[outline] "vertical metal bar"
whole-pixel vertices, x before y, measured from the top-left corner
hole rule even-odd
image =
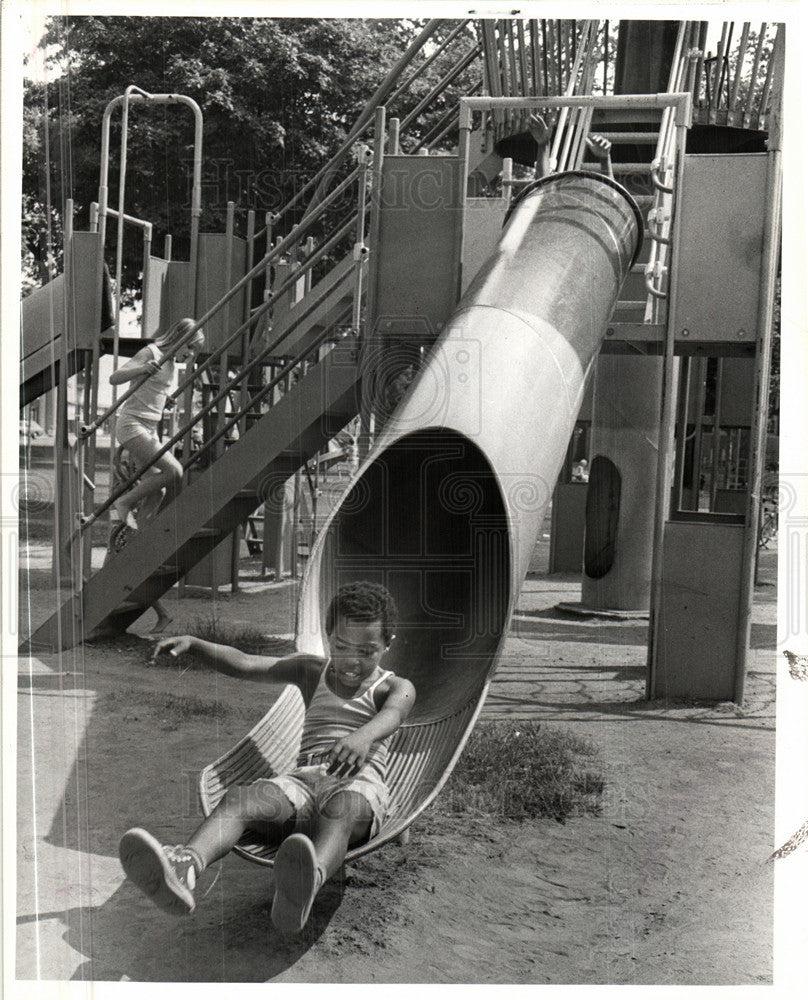
[[[538,95],[542,93],[540,63],[540,48],[538,28],[538,20],[534,18],[529,21],[531,56],[531,63],[533,94]]]
[[[195,123],[191,203],[191,222],[189,266],[192,300],[188,308],[195,319],[199,316],[198,262],[200,221],[202,212],[201,200],[202,143],[203,129],[202,112],[194,102],[192,106]]]
[[[767,23],[762,22],[757,42],[756,49],[750,76],[750,82],[749,91],[747,97],[747,104],[744,116],[744,127],[748,126],[751,120],[752,110],[754,99],[754,93],[756,88],[757,76],[762,54],[765,38]]]
[[[730,49],[734,23],[729,21],[727,31],[726,44],[723,52],[720,57],[720,66],[717,86],[716,91],[716,101],[717,107],[720,102],[721,94],[723,87],[725,73],[729,73],[728,64],[728,57]],[[729,105],[729,80],[727,79],[728,92],[727,99],[728,107]]]
[[[503,26],[503,22],[498,19],[496,36],[499,66],[500,70],[501,92],[501,96],[512,96],[507,64],[507,55],[505,45],[505,40]],[[513,124],[513,113],[510,109],[502,113],[504,116],[503,125],[510,129]]]
[[[670,457],[673,441],[675,418],[675,395],[674,358],[676,323],[675,306],[676,298],[674,294],[677,277],[676,267],[681,234],[681,214],[678,203],[678,196],[682,189],[686,128],[683,124],[677,124],[676,133],[675,205],[673,211],[672,265],[670,273],[669,290],[671,305],[666,326],[662,372],[662,408],[657,465],[654,532],[654,542],[652,550],[651,595],[649,618],[648,667],[646,693],[647,699],[654,696],[661,638],[660,619],[663,590],[663,548],[665,527],[670,503]]]
[[[231,287],[232,281],[232,266],[235,204],[228,200],[226,210],[224,270],[225,274],[225,288]],[[229,352],[225,348],[219,358],[219,379],[218,392],[223,394],[229,383]],[[217,407],[216,434],[221,433],[225,424],[227,403],[229,396],[224,395]],[[230,330],[231,304],[227,304],[221,315],[225,341],[228,337]],[[222,437],[215,446],[215,454],[217,458],[225,449],[225,441]]]
[[[706,390],[707,357],[699,357],[695,363],[697,384],[696,386],[695,422],[693,457],[693,468],[695,499],[694,510],[700,510],[700,491],[703,442],[703,427]]]
[[[400,151],[399,146],[399,137],[400,121],[398,117],[394,117],[389,120],[387,147],[387,155],[398,155]]]
[[[113,372],[118,368],[123,270],[123,244],[125,220],[125,190],[127,163],[129,101],[132,86],[126,88],[123,98],[120,153],[117,231],[116,239],[115,310],[115,321],[113,335]],[[110,420],[110,430],[113,435],[117,418],[114,413]],[[112,385],[112,404],[115,404],[117,397],[117,385]],[[110,482],[112,474],[112,468],[110,463]]]
[[[527,53],[525,45],[525,25],[523,21],[518,21],[517,35],[519,42],[519,61],[521,84],[521,92],[523,96],[528,96],[530,92],[529,73],[527,59]]]
[[[503,96],[502,75],[499,63],[495,24],[488,20],[483,20],[483,37],[488,50],[490,67],[489,76],[489,83],[492,96],[498,97]],[[493,111],[493,118],[496,132],[504,125],[504,112],[498,108]]]
[[[147,223],[143,229],[143,276],[141,288],[141,336],[142,336],[145,325],[149,303],[151,287],[150,270],[150,265],[153,235],[153,228],[151,223]]]
[[[757,530],[760,514],[760,499],[767,430],[768,393],[770,379],[774,301],[780,238],[782,172],[781,168],[780,99],[782,84],[782,47],[776,46],[776,93],[778,100],[769,134],[761,280],[758,314],[758,348],[756,353],[754,426],[750,436],[749,479],[742,565],[744,572],[739,600],[739,619],[742,625],[739,629],[736,662],[735,702],[743,704],[746,667],[746,655],[749,642],[754,591],[754,563],[757,547]],[[778,25],[778,37],[782,30]]]
[[[63,233],[64,247],[63,305],[64,313],[64,326],[60,344],[55,451],[56,466],[55,473],[53,568],[54,583],[58,590],[62,583],[70,582],[77,608],[83,580],[82,566],[83,538],[74,531],[74,519],[76,512],[74,502],[81,494],[84,484],[79,481],[75,488],[72,482],[72,468],[69,457],[69,359],[71,343],[75,343],[75,331],[72,319],[74,300],[72,285],[74,281],[73,254],[73,199],[67,199]],[[57,595],[57,603],[61,605],[61,598]]]
[[[370,247],[370,264],[368,272],[366,316],[366,323],[359,347],[360,369],[366,379],[368,375],[365,365],[370,342],[373,336],[376,319],[376,306],[379,239],[383,193],[382,189],[385,142],[386,114],[384,106],[376,108],[374,131],[371,214],[369,239]],[[360,416],[359,451],[360,461],[366,456],[370,448],[373,432],[373,413],[367,385],[363,385],[361,393]]]
[[[609,21],[607,18],[604,23],[604,50],[603,87],[604,96],[608,93],[608,77],[609,55]]]
[[[687,433],[690,403],[691,359],[689,356],[682,359],[680,381],[681,386],[680,395],[680,412],[678,442],[675,454],[674,487],[675,485],[674,504],[674,510],[682,509],[682,497],[686,448],[688,437]]]
[[[291,578],[294,580],[298,578],[299,538],[300,513],[302,473],[299,468],[294,475],[294,498],[292,528],[292,546],[293,548],[291,560]]]
[[[758,114],[758,126],[765,116],[773,79],[773,69],[775,62],[775,57],[773,52],[768,63],[765,81],[761,96]]]
[[[252,270],[255,252],[255,226],[256,216],[254,210],[249,210],[247,216],[246,253],[246,274]],[[251,314],[252,304],[252,279],[247,283],[244,293],[245,297],[242,312],[242,322],[247,322]],[[241,336],[241,364],[242,370],[249,362],[249,325]],[[245,409],[249,398],[249,376],[242,381],[239,399],[239,409]],[[243,435],[248,428],[248,417],[246,412],[239,424],[239,434]]]
[[[355,266],[351,323],[354,336],[359,339],[361,334],[362,298],[367,255],[367,248],[365,244],[365,219],[367,208],[367,188],[368,174],[372,155],[369,148],[364,147],[360,153],[358,184],[356,250],[358,257]]]
[[[727,32],[727,22],[723,22],[722,31],[717,51],[712,77],[712,91],[710,99],[710,112],[717,111],[719,95],[719,86],[722,68],[723,53],[725,49]]]
[[[513,194],[512,180],[513,178],[513,169],[512,171],[513,161],[511,157],[503,158],[501,175],[502,181],[502,195],[506,209],[510,206]]]
[[[715,511],[718,483],[719,457],[721,434],[721,414],[723,383],[723,358],[718,357],[717,362],[715,398],[715,409],[713,421],[713,450],[711,471],[710,498],[709,511]]]
[[[164,259],[168,262],[172,261],[173,243],[173,239],[171,234],[167,234],[164,241]]]
[[[94,233],[98,231],[99,211],[99,207],[98,202],[93,201],[90,205],[89,216],[89,231]]]
[[[745,60],[746,50],[751,23],[749,22],[744,22],[740,41],[735,74],[729,100],[729,113],[733,114],[736,106],[742,75],[743,64]]]

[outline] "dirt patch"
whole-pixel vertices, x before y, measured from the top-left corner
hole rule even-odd
[[[644,700],[644,625],[639,622],[579,623],[546,611],[577,596],[575,580],[537,576],[528,580],[482,717],[516,732],[525,720],[567,733],[595,747],[605,780],[599,816],[506,820],[482,803],[459,803],[448,793],[415,822],[408,845],[393,844],[352,864],[320,893],[307,932],[294,940],[279,938],[270,923],[271,871],[231,856],[203,877],[196,914],[179,922],[161,914],[124,881],[117,858],[117,841],[127,826],[143,824],[168,843],[183,839],[200,818],[195,785],[200,767],[222,753],[261,716],[280,688],[174,663],[149,667],[148,617],[130,635],[19,663],[17,976],[23,978],[173,982],[334,982],[751,984],[771,982],[772,869],[764,863],[773,846],[774,717],[774,588],[758,588],[746,706],[650,703]],[[288,644],[294,621],[294,588],[252,581],[238,594],[168,600],[178,633],[202,615],[235,627],[251,626]],[[47,613],[55,597],[51,591],[28,591],[27,621]],[[773,580],[775,556],[764,552],[765,585]]]

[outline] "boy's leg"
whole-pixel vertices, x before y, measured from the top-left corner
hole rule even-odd
[[[187,844],[174,847],[163,845],[145,830],[137,828],[127,831],[120,842],[119,855],[127,876],[163,909],[172,914],[187,914],[194,909],[193,891],[198,877],[209,864],[228,853],[248,828],[255,828],[279,842],[295,825],[295,808],[281,790],[267,781],[259,781],[249,785],[232,788],[195,832]]]
[[[373,812],[366,798],[357,792],[343,791],[329,798],[316,817],[312,838],[319,863],[323,870],[325,879],[334,874],[341,866],[349,846],[367,838],[373,818]]]
[[[330,797],[314,819],[311,838],[299,833],[288,837],[281,846],[275,860],[275,893],[271,914],[274,925],[283,932],[296,933],[303,929],[309,916],[313,902],[321,886],[341,865],[350,844],[363,840],[368,835],[373,817],[371,808],[364,796],[356,792],[342,791]]]
[[[187,846],[197,852],[204,868],[227,854],[239,840],[247,829],[254,829],[270,843],[278,843],[294,829],[296,814],[295,808],[283,791],[270,781],[258,781],[249,785],[232,787],[187,842]]]

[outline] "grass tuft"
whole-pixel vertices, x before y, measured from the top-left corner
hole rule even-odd
[[[104,711],[125,717],[135,711],[153,711],[172,722],[180,722],[193,718],[204,717],[214,719],[224,719],[233,713],[231,707],[219,701],[212,701],[189,695],[178,696],[167,692],[152,692],[133,689],[129,691],[109,691],[102,696],[101,705]]]
[[[255,626],[250,625],[222,623],[211,617],[198,616],[194,619],[189,633],[207,641],[230,645],[249,653],[265,653],[269,655],[283,655],[294,651],[294,641],[267,635]]]
[[[501,819],[520,820],[541,817],[551,817],[563,822],[568,816],[600,814],[605,782],[597,747],[563,729],[551,729],[534,722],[514,723],[484,722],[478,724],[445,788],[442,801],[451,811],[479,813]]]

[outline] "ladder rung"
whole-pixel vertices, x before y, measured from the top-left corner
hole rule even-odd
[[[222,530],[218,528],[208,527],[203,527],[194,532],[192,538],[217,537],[222,535]]]

